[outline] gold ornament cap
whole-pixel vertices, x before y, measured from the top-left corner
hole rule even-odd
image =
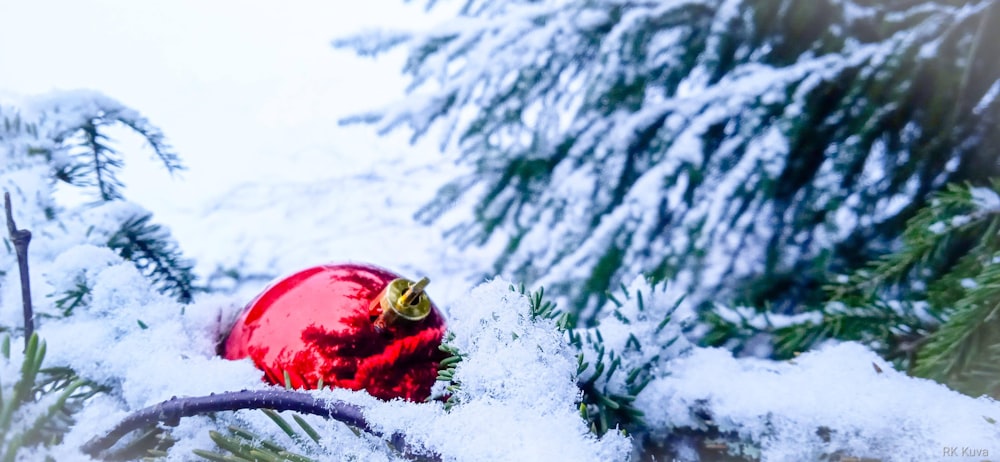
[[[377,330],[384,330],[400,319],[412,322],[420,321],[428,316],[431,310],[431,305],[429,299],[423,291],[430,281],[426,276],[415,283],[405,278],[398,278],[391,281],[383,290],[375,302],[379,304],[381,312],[374,324]]]

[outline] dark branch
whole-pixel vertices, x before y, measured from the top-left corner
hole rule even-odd
[[[361,408],[355,405],[343,402],[318,399],[307,393],[290,390],[264,390],[229,392],[198,397],[174,398],[140,410],[128,416],[106,435],[92,439],[81,448],[83,452],[93,457],[110,448],[128,433],[162,422],[168,425],[175,425],[179,423],[180,418],[215,412],[249,409],[272,409],[278,411],[291,411],[333,419],[380,437],[384,435],[373,429],[364,418]],[[400,434],[394,434],[389,439],[391,444],[399,451],[405,454],[415,453]],[[439,460],[436,454],[431,460]]]
[[[25,349],[27,349],[28,342],[34,331],[34,318],[31,298],[30,283],[28,268],[28,246],[32,236],[29,230],[18,230],[13,219],[12,207],[9,192],[4,192],[4,204],[6,216],[6,222],[9,234],[15,248],[19,268],[21,289],[23,308],[25,343]]]

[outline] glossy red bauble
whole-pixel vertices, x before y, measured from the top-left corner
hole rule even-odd
[[[333,264],[313,267],[297,272],[270,285],[245,308],[225,342],[223,354],[227,359],[251,358],[265,373],[265,380],[276,385],[284,385],[286,372],[294,388],[316,388],[322,385],[367,391],[373,396],[384,399],[402,398],[419,402],[427,398],[436,379],[438,363],[443,357],[439,347],[445,327],[441,313],[431,304],[429,313],[421,320],[397,319],[384,325],[383,306],[378,303],[389,284],[401,277],[385,269],[364,264]]]

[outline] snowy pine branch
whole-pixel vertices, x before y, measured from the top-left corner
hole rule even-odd
[[[133,209],[124,201],[118,174],[126,157],[113,147],[107,131],[114,126],[121,126],[143,137],[155,155],[171,175],[185,168],[160,130],[135,111],[105,96],[90,92],[64,92],[27,100],[21,107],[3,108],[4,130],[0,137],[4,149],[0,155],[6,162],[0,165],[0,181],[13,192],[14,197],[30,209],[31,201],[38,200],[46,213],[33,218],[39,230],[51,225],[58,208],[51,195],[52,184],[42,186],[35,181],[13,181],[20,176],[36,170],[45,170],[49,180],[64,181],[75,186],[94,188],[99,201],[89,205],[92,219],[108,211],[99,223],[87,223],[91,229],[86,232],[94,243],[111,247],[123,257],[133,262],[165,291],[185,302],[191,301],[194,289],[193,264],[182,256],[168,231],[160,225],[151,222],[151,213]],[[86,296],[89,288],[82,286],[59,295],[59,304],[64,314],[69,314]],[[29,185],[36,190],[24,190]]]
[[[55,369],[49,370],[42,368],[46,350],[45,343],[35,334],[30,337],[21,359],[21,363],[16,381],[9,390],[0,383],[0,454],[0,460],[7,461],[19,460],[18,456],[37,446],[50,446],[60,443],[64,434],[75,424],[73,414],[81,408],[85,400],[97,393],[98,389],[75,376],[71,371]],[[0,371],[7,371],[12,359],[9,336],[4,336],[1,349]],[[0,379],[6,378],[0,374]]]
[[[184,169],[180,159],[167,142],[162,132],[134,110],[100,94],[83,92],[70,92],[51,96],[47,99],[38,101],[31,110],[38,112],[38,124],[46,133],[53,143],[46,147],[47,154],[56,169],[55,177],[76,186],[96,188],[98,198],[103,201],[122,199],[122,184],[117,175],[124,163],[123,157],[113,146],[106,131],[115,126],[122,126],[143,137],[155,155],[162,163],[169,173],[173,174]]]
[[[999,343],[994,340],[998,330],[995,301],[999,297],[997,276],[1000,269],[1000,181],[994,180],[988,186],[948,185],[908,222],[900,248],[827,287],[832,300],[793,316],[784,316],[762,311],[718,308],[703,318],[712,326],[714,334],[705,340],[722,343],[738,338],[748,339],[757,334],[773,337],[773,357],[790,358],[831,340],[856,341],[866,344],[903,369],[923,377],[932,378],[970,395],[1000,396]]]
[[[507,245],[496,261],[497,271],[545,288],[590,322],[608,290],[638,274],[653,273],[692,290],[692,301],[735,299],[789,313],[801,304],[820,301],[827,271],[851,272],[888,247],[929,195],[950,181],[982,179],[1000,173],[989,147],[997,144],[1000,105],[992,89],[1000,75],[1000,61],[982,45],[1000,40],[992,24],[999,8],[993,1],[883,3],[831,0],[812,2],[685,1],[646,2],[604,0],[589,2],[474,2],[453,20],[403,42],[410,52],[404,70],[414,90],[405,100],[357,119],[385,131],[408,127],[417,138],[442,127],[442,145],[471,167],[471,173],[446,186],[422,215],[433,220],[459,202],[473,211],[473,219],[452,229],[451,238],[462,246],[498,241]],[[363,52],[397,42],[358,38],[348,44]]]
[[[132,262],[165,292],[173,295],[182,303],[190,303],[196,290],[194,283],[193,262],[183,257],[177,245],[170,236],[168,231],[160,225],[151,222],[152,215],[148,213],[134,216],[121,223],[121,227],[108,239],[107,246],[117,252],[123,258]]]
[[[919,352],[919,360],[915,371],[917,375],[937,380],[972,396],[988,395],[996,398],[1000,396],[1000,329],[1000,307],[997,303],[1000,292],[1000,264],[991,264],[972,279],[972,285],[963,297],[955,301],[948,311],[948,319],[939,329],[929,336],[928,342]]]
[[[331,402],[317,398],[306,392],[273,389],[219,393],[208,396],[175,398],[135,412],[123,420],[106,434],[91,440],[84,446],[83,451],[94,456],[106,451],[127,434],[162,422],[175,426],[181,418],[216,412],[250,409],[269,409],[277,411],[290,411],[321,416],[343,422],[351,426],[372,433],[378,434],[365,419],[360,408],[352,404],[341,402]],[[388,439],[401,451],[409,451],[404,438],[397,436]]]

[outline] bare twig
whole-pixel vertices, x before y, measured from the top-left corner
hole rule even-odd
[[[27,348],[28,342],[34,331],[34,318],[31,298],[30,283],[28,268],[28,246],[32,236],[30,230],[18,230],[14,221],[10,197],[9,192],[4,192],[4,204],[6,216],[6,222],[9,234],[15,248],[17,258],[19,267],[21,290],[23,306],[25,348]]]
[[[372,428],[365,419],[360,407],[340,401],[329,401],[316,398],[307,393],[297,391],[276,389],[264,390],[228,392],[197,397],[174,398],[135,412],[127,417],[104,436],[93,438],[80,449],[95,458],[102,452],[110,448],[128,433],[162,422],[168,425],[176,425],[181,418],[213,412],[230,411],[245,409],[270,409],[278,411],[291,411],[321,416],[339,421],[377,436],[385,436]],[[400,434],[394,434],[388,439],[394,448],[404,454],[415,453]],[[431,455],[430,460],[439,460],[439,456]]]

